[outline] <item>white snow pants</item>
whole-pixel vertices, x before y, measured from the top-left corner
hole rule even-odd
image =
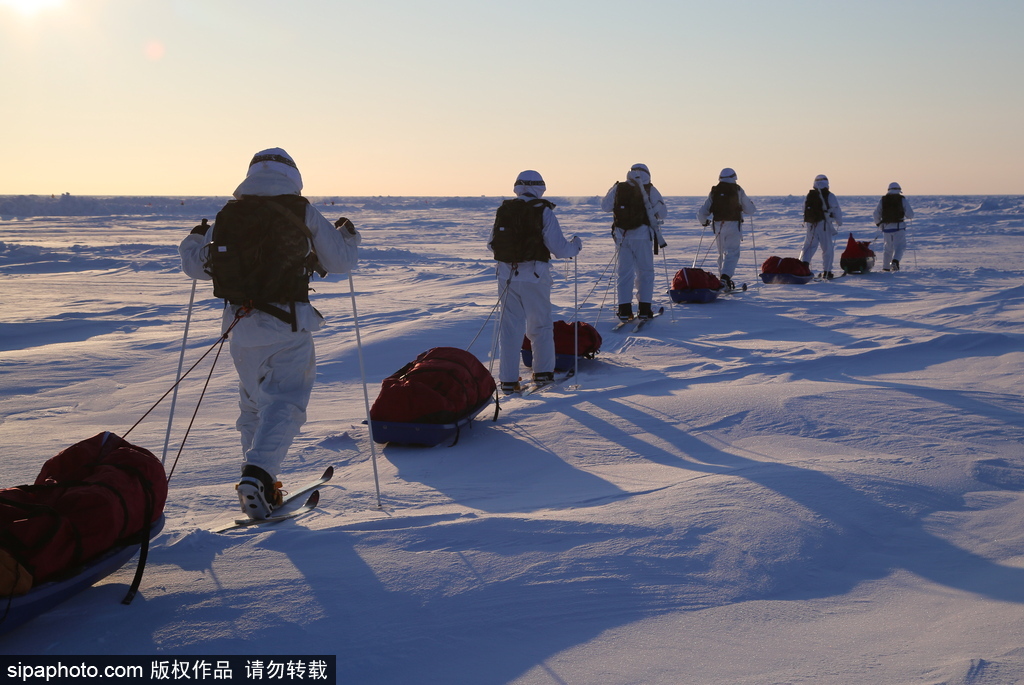
[[[882,224],[884,249],[883,250],[883,268],[887,270],[891,268],[891,264],[892,260],[902,261],[907,242],[905,229],[888,229]]]
[[[833,270],[834,254],[834,232],[830,224],[826,221],[811,224],[807,224],[807,231],[803,248],[799,257],[801,261],[810,263],[820,243],[822,251],[823,272],[829,272]]]
[[[239,378],[240,412],[235,428],[240,432],[245,463],[255,465],[276,476],[292,442],[306,419],[306,411],[315,377],[315,352],[312,335],[308,330],[291,334],[288,339],[268,345],[256,346],[239,345],[232,341],[230,351]]]
[[[652,302],[654,287],[654,266],[653,243],[650,228],[645,225],[627,232],[615,228],[614,237],[618,246],[617,261],[617,290],[618,304],[624,304],[633,302],[632,294],[635,287],[638,302]]]
[[[500,360],[499,365],[499,381],[512,382],[519,380],[521,353],[524,335],[530,339],[533,356],[532,368],[534,373],[554,372],[555,358],[552,315],[550,297],[550,283],[542,278],[535,282],[513,279],[507,285],[499,280],[499,289],[504,293],[501,299],[501,307],[499,331]]]
[[[739,221],[713,222],[716,237],[716,242],[718,250],[718,260],[719,274],[731,276],[735,274],[740,255],[741,237],[741,226]]]

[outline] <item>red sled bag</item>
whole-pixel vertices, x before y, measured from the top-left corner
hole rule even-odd
[[[465,350],[449,347],[439,347],[428,350],[384,380],[380,393],[370,409],[371,421],[384,422],[446,424],[455,422],[487,402],[496,389],[496,384],[486,367],[473,355]]]
[[[781,258],[777,256],[771,256],[762,263],[761,270],[761,280],[766,283],[806,283],[813,279],[813,274],[808,266],[798,259],[794,258]]]
[[[669,295],[674,303],[707,303],[715,301],[723,285],[720,279],[712,273],[698,268],[683,268],[678,271],[673,278],[672,285]]]
[[[555,371],[567,371],[576,366],[579,358],[591,359],[595,358],[600,349],[603,340],[596,328],[590,324],[583,322],[577,322],[573,325],[561,320],[553,323],[553,335],[555,346]],[[521,352],[523,363],[528,367],[533,367],[533,356],[531,340],[524,336]],[[577,328],[579,354],[575,354],[577,338]]]
[[[683,268],[678,271],[673,278],[672,283],[672,290],[679,291],[697,289],[702,289],[719,290],[722,286],[721,280],[712,273],[702,269],[696,268]]]
[[[601,336],[594,326],[588,323],[577,321],[573,325],[562,320],[554,322],[553,327],[556,355],[573,355],[592,360],[600,350],[603,341]]]
[[[840,265],[844,272],[854,274],[861,274],[866,273],[873,268],[875,261],[875,255],[874,251],[870,249],[870,241],[855,241],[852,232],[850,232],[847,245],[840,259]]]
[[[153,454],[106,431],[72,446],[45,462],[34,484],[0,490],[0,596],[20,595],[43,583],[74,575],[81,567],[115,547],[148,542],[150,526],[161,517],[167,496],[167,480],[162,464]]]
[[[577,356],[592,360],[600,350],[603,340],[596,328],[591,324],[584,322],[577,322],[570,324],[562,319],[553,323],[553,333],[556,355]],[[526,351],[532,351],[532,345],[528,337],[524,337],[522,349]]]

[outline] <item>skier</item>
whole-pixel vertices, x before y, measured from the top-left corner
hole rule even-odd
[[[697,220],[705,227],[712,225],[718,251],[718,264],[721,280],[729,291],[735,287],[732,278],[740,256],[742,214],[752,215],[756,212],[756,208],[743,189],[738,185],[736,172],[730,168],[726,168],[721,171],[718,184],[713,187],[704,203],[697,213]]]
[[[551,384],[554,379],[555,354],[550,294],[552,283],[550,257],[573,258],[580,252],[583,243],[578,236],[567,241],[552,210],[555,205],[541,198],[546,189],[542,176],[537,171],[527,170],[518,175],[514,184],[515,199],[504,201],[497,211],[488,248],[494,253],[501,311],[499,322],[499,343],[500,349],[499,378],[502,391],[506,394],[520,391],[520,357],[524,333],[530,340],[533,352],[533,379],[536,385]]]
[[[234,192],[234,198],[218,214],[214,226],[197,226],[179,245],[183,271],[193,279],[214,280],[215,295],[226,299],[222,330],[230,330],[230,352],[239,378],[240,414],[235,427],[240,432],[243,455],[242,476],[236,487],[242,511],[252,519],[265,519],[282,500],[281,487],[276,476],[292,442],[306,418],[306,410],[315,376],[315,351],[311,332],[320,329],[324,318],[308,303],[308,284],[313,266],[322,273],[347,273],[356,266],[360,235],[348,219],[341,218],[333,225],[301,195],[302,178],[293,159],[280,147],[258,151],[251,161],[245,178]],[[273,257],[237,266],[222,260],[228,255],[240,254],[256,245],[256,235],[275,246],[259,252]],[[253,294],[254,284],[240,285],[250,273],[257,273],[264,292]]]
[[[633,319],[632,302],[633,290],[635,286],[638,302],[638,316],[643,319],[653,318],[652,303],[654,288],[654,258],[659,246],[664,246],[657,226],[652,227],[644,199],[643,192],[647,194],[658,223],[665,220],[667,212],[661,193],[652,185],[649,169],[645,164],[634,164],[627,174],[625,182],[616,182],[603,199],[601,206],[603,211],[613,213],[612,235],[617,247],[617,275],[618,317],[622,322]]]
[[[907,198],[903,196],[900,185],[896,182],[891,182],[888,187],[887,194],[881,198],[873,213],[875,223],[882,231],[884,247],[883,254],[883,271],[898,271],[906,246],[906,224],[904,220],[913,218],[913,211]]]
[[[806,196],[804,206],[804,220],[806,227],[805,241],[799,259],[808,267],[820,243],[822,251],[823,270],[820,276],[825,279],[833,279],[832,269],[834,258],[834,237],[837,233],[836,226],[842,226],[842,213],[836,196],[829,191],[829,182],[826,175],[820,173],[814,180],[813,187]]]

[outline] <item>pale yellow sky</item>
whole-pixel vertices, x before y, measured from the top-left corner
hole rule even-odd
[[[749,194],[803,194],[817,173],[826,173],[840,194],[878,194],[896,179],[908,194],[1022,194],[1024,95],[1020,86],[1024,2],[991,0],[951,1],[755,2],[555,0],[536,5],[470,0],[348,2],[336,0],[0,0],[0,113],[5,163],[0,168],[0,194],[227,195],[239,182],[254,151],[277,145],[289,151],[300,165],[309,195],[508,195],[517,172],[530,167],[544,174],[551,195],[600,195],[636,161],[649,164],[655,184],[667,195],[704,195],[723,166],[734,167]]]

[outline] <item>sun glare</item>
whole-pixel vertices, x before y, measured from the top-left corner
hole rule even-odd
[[[49,9],[58,8],[64,4],[64,0],[0,0],[0,8],[7,8],[12,9],[25,16],[32,16]]]

